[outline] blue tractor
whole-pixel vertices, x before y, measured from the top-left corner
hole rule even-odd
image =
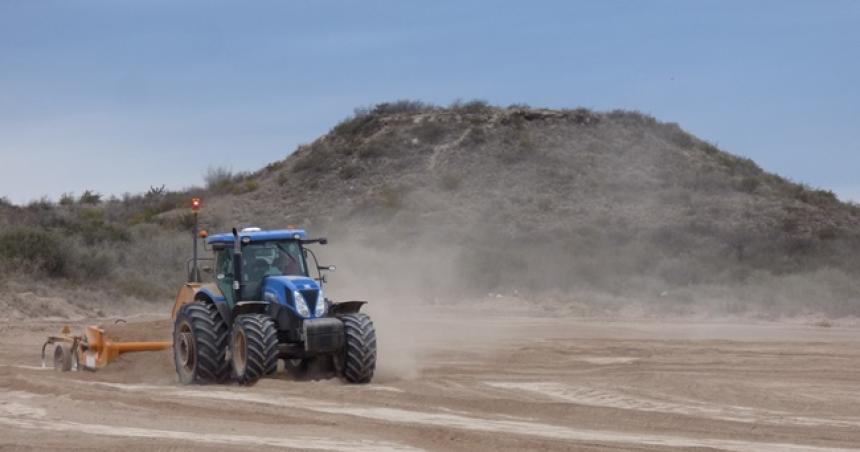
[[[249,228],[208,236],[203,232],[199,234],[195,225],[194,256],[189,262],[188,281],[179,291],[173,311],[175,321],[173,340],[175,368],[181,383],[220,383],[232,379],[246,386],[277,370],[278,359],[284,360],[286,371],[299,377],[315,364],[324,364],[344,380],[351,383],[369,383],[373,376],[376,362],[376,336],[372,320],[360,310],[365,301],[333,302],[325,296],[323,289],[326,277],[322,272],[335,268],[318,264],[315,254],[306,245],[327,243],[326,238],[308,239],[303,229],[264,230]],[[205,237],[205,243],[215,255],[210,259],[197,259],[197,236]],[[212,266],[203,270],[212,274],[212,282],[202,282],[198,262],[202,260],[208,260]]]

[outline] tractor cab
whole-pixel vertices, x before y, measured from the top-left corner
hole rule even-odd
[[[239,299],[246,300],[287,301],[283,289],[301,290],[306,289],[320,290],[323,278],[313,279],[309,270],[308,257],[313,255],[302,244],[321,240],[307,240],[305,231],[300,229],[291,229],[263,231],[258,228],[245,228],[239,234],[242,258],[241,266]],[[207,237],[206,241],[212,248],[215,254],[214,280],[216,284],[231,306],[237,301],[233,287],[236,280],[234,244],[234,234],[219,234]]]

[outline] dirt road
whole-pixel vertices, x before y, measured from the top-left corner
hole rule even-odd
[[[374,451],[397,450],[719,450],[748,452],[860,450],[860,329],[776,324],[760,324],[620,322],[498,314],[475,323],[473,312],[443,317],[429,314],[400,327],[377,320],[381,343],[379,373],[372,385],[348,386],[334,380],[292,382],[281,373],[250,388],[223,386],[188,387],[176,384],[169,352],[129,355],[116,366],[101,372],[58,373],[39,368],[38,349],[43,336],[60,328],[58,321],[38,321],[22,324],[0,324],[0,450],[241,450],[278,449]]]

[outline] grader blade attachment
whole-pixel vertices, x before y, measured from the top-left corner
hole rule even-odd
[[[96,326],[87,326],[85,333],[85,337],[84,341],[81,345],[81,365],[88,370],[94,370],[102,368],[119,357],[122,353],[148,351],[157,351],[166,349],[172,347],[172,342],[168,341],[140,342],[116,342],[106,339],[103,328]]]
[[[48,337],[42,347],[42,366],[47,368],[48,354],[47,349],[49,345],[54,345],[53,358],[53,365],[56,370],[63,371],[84,369],[91,370],[101,369],[117,359],[124,353],[165,350],[172,346],[172,341],[132,342],[113,341],[105,337],[105,330],[99,326],[92,325],[87,327],[83,335],[72,335],[69,326],[64,327],[60,335]]]

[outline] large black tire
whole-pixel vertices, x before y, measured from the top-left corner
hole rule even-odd
[[[193,302],[183,306],[178,313],[175,321],[173,343],[174,361],[179,381],[183,384],[204,383],[218,383],[223,382],[229,378],[229,363],[226,359],[226,353],[228,342],[228,327],[219,314],[215,306],[210,303],[198,302]]]
[[[376,338],[375,329],[371,320],[366,314],[359,313],[341,315],[340,318],[344,325],[344,332],[345,342],[343,351],[336,356],[336,364],[341,378],[350,383],[369,383],[373,376],[376,364]]]
[[[58,371],[65,372],[72,370],[72,355],[70,346],[61,342],[56,344],[54,352],[54,369]]]
[[[277,370],[278,352],[278,344],[277,331],[271,318],[265,315],[257,314],[239,315],[234,322],[231,338],[231,354],[232,368],[235,379],[242,385],[251,385],[264,376],[273,373]]]

